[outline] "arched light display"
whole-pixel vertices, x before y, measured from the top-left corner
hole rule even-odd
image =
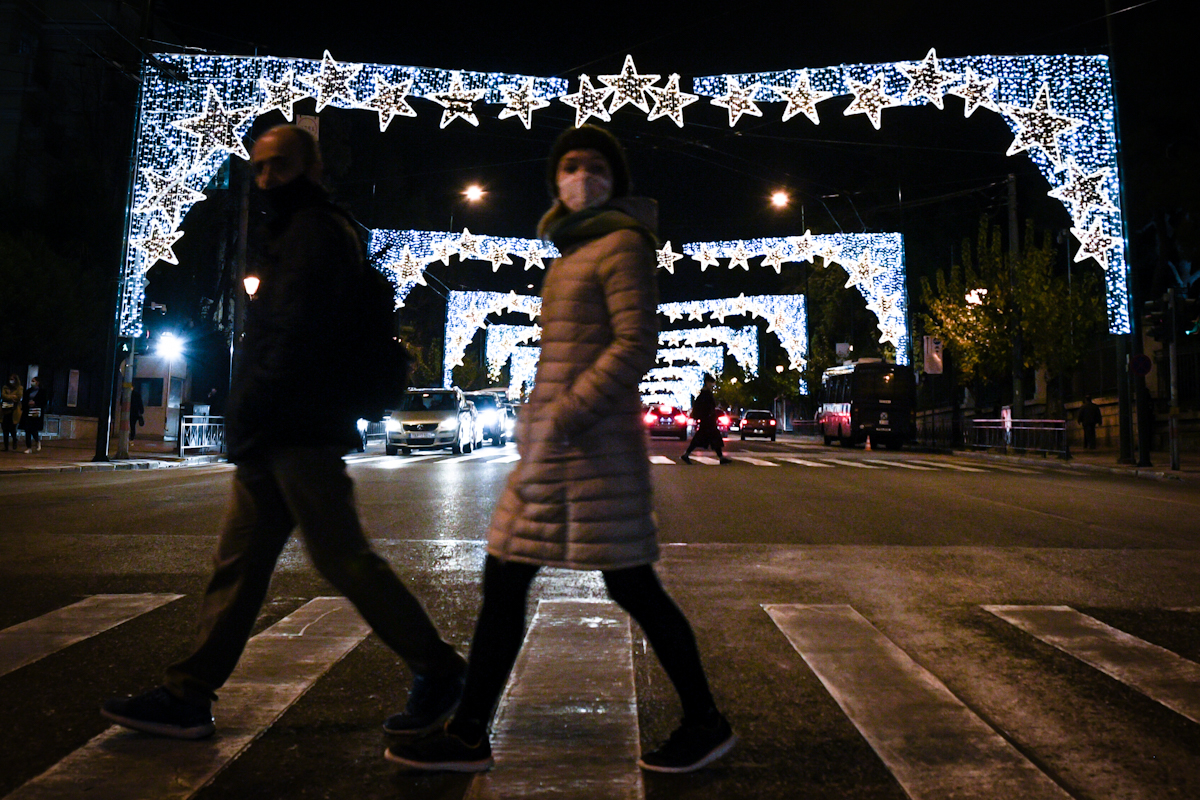
[[[607,121],[613,112],[645,113],[649,122],[666,117],[682,128],[684,109],[702,97],[727,110],[731,127],[747,116],[764,116],[759,104],[784,104],[782,119],[819,125],[819,104],[832,97],[852,95],[845,115],[862,115],[877,129],[896,107],[931,104],[943,109],[945,94],[963,98],[966,117],[981,109],[1001,115],[1015,135],[1007,153],[1029,155],[1071,215],[1073,234],[1082,241],[1076,259],[1095,258],[1105,270],[1110,333],[1129,333],[1128,274],[1122,218],[1112,82],[1106,56],[965,57],[939,60],[932,49],[921,60],[701,77],[693,79],[692,93],[680,89],[680,75],[641,75],[629,56],[620,73],[599,76],[599,86],[581,74],[577,92],[563,79],[452,70],[338,62],[327,52],[320,61],[266,57],[158,54],[144,66],[128,209],[118,317],[120,336],[140,336],[146,272],[158,261],[177,262],[173,249],[182,219],[228,156],[247,157],[244,139],[255,116],[277,110],[290,120],[295,102],[312,96],[318,107],[360,108],[378,116],[381,131],[402,118],[438,112],[441,124],[509,124],[513,118],[528,130],[532,114],[556,100],[576,109],[576,125],[595,117]],[[868,257],[852,262],[852,282],[880,309],[905,308],[904,296],[888,290],[880,262]],[[389,265],[400,301],[405,284],[418,282],[415,266],[428,256],[415,241],[399,248],[380,239],[371,250],[392,253]],[[475,251],[465,230],[457,244],[471,256],[492,261],[494,269],[511,261],[510,252],[498,239],[490,248],[482,236]],[[907,351],[907,332],[880,319],[884,339],[897,344],[897,356]],[[753,249],[747,243],[728,254],[732,266],[746,266]],[[763,262],[778,268],[783,253],[767,249]],[[674,266],[674,253],[666,247],[659,264]],[[711,262],[713,251],[697,250],[703,268]],[[436,257],[448,260],[450,251],[444,248]],[[542,257],[534,253],[526,268]]]
[[[540,339],[541,331],[540,326],[533,325],[525,326],[492,324],[486,330],[485,355],[489,379],[494,382],[499,381],[504,366],[509,361],[516,346]]]
[[[664,402],[682,408],[689,408],[691,401],[701,389],[706,370],[696,365],[684,365],[680,366],[651,368],[639,386],[644,403]]]

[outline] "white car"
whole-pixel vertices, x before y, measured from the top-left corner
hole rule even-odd
[[[450,449],[457,454],[472,451],[477,444],[482,444],[482,435],[476,424],[476,414],[473,406],[458,387],[411,389],[406,391],[399,404],[385,423],[386,432],[385,451],[388,455],[406,454],[419,449]]]

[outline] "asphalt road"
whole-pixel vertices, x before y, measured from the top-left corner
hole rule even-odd
[[[220,734],[209,743],[164,743],[110,730],[95,711],[103,698],[154,686],[163,665],[186,652],[232,470],[226,464],[160,471],[0,475],[0,707],[5,715],[0,752],[0,797],[416,797],[865,798],[946,797],[1200,798],[1200,485],[925,454],[846,450],[786,442],[730,442],[734,465],[678,464],[681,443],[655,440],[652,461],[664,554],[658,571],[696,629],[715,692],[742,741],[715,766],[690,776],[638,776],[621,747],[656,744],[672,730],[678,713],[669,683],[637,631],[601,604],[587,625],[617,630],[616,657],[601,653],[598,635],[553,624],[568,602],[605,599],[596,575],[547,570],[534,586],[530,647],[509,692],[545,681],[573,698],[535,727],[537,743],[515,725],[496,742],[498,765],[484,782],[461,776],[413,776],[383,761],[382,718],[401,707],[409,678],[395,657],[366,631],[349,639],[265,723],[253,723],[234,692],[215,708]],[[451,640],[466,652],[478,603],[483,533],[516,452],[512,446],[461,456],[388,457],[370,453],[348,457],[366,527]],[[29,629],[81,603],[119,603],[145,595],[163,595],[101,630],[73,621],[74,641],[45,645],[38,659],[4,670],[4,659],[30,643]],[[257,633],[318,606],[335,593],[310,567],[296,542],[286,549]],[[595,740],[568,731],[617,707],[590,696],[572,654],[617,681],[629,671],[631,720]],[[551,657],[533,632],[560,630],[559,655]],[[275,655],[272,670],[312,659]],[[532,774],[518,762],[535,751]],[[510,723],[522,704],[502,707]]]

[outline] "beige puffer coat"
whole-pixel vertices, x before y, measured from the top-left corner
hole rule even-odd
[[[501,559],[574,569],[612,570],[653,563],[658,557],[646,439],[641,418],[639,382],[655,360],[657,348],[657,289],[654,246],[645,233],[623,228],[568,248],[548,269],[542,293],[541,350],[533,392],[518,421],[518,446],[521,458],[495,511],[488,534],[488,553]],[[624,200],[612,202],[653,232],[657,212],[651,201]]]

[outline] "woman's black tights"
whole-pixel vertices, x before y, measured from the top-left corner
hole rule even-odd
[[[471,647],[464,698],[450,726],[450,731],[470,741],[484,734],[521,647],[525,629],[525,614],[528,588],[539,569],[538,565],[501,560],[489,555],[485,564],[483,580],[483,603]],[[619,605],[639,624],[680,696],[685,719],[703,718],[715,707],[693,632],[686,618],[662,587],[651,565],[602,572],[610,598]]]

